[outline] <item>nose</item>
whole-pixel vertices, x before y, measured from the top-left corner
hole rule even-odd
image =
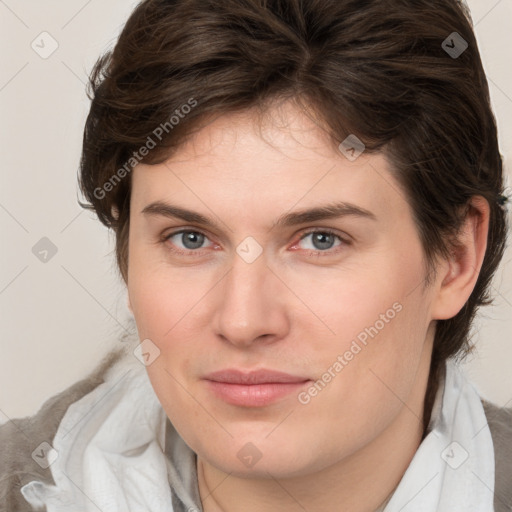
[[[228,342],[241,348],[250,346],[256,342],[272,343],[285,337],[289,330],[290,326],[286,302],[286,287],[276,274],[267,264],[262,254],[255,262],[248,263],[235,254],[231,269],[216,288],[217,298],[213,326],[216,334]]]

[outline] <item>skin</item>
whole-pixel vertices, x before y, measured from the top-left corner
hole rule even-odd
[[[150,339],[161,353],[147,369],[153,388],[172,423],[197,456],[199,488],[205,512],[330,510],[375,511],[395,489],[421,442],[422,413],[436,320],[453,317],[465,303],[474,287],[485,251],[488,225],[488,204],[477,197],[460,235],[461,247],[447,260],[440,260],[435,281],[426,288],[423,252],[410,207],[383,154],[363,154],[352,163],[328,141],[324,133],[290,101],[273,107],[261,128],[255,111],[223,115],[201,129],[164,163],[152,166],[140,164],[133,171],[129,238],[128,295],[141,340]],[[402,309],[355,355],[308,403],[301,403],[296,392],[266,406],[250,408],[228,404],[212,393],[203,378],[208,373],[227,368],[274,369],[318,381],[349,348],[355,338],[396,304]],[[271,227],[281,215],[343,200],[373,213],[375,219],[351,215],[285,227]],[[141,211],[158,200],[210,216],[216,227]],[[264,251],[253,263],[247,263],[235,250],[250,235]],[[236,455],[249,442],[262,457],[250,468]],[[323,231],[328,228],[341,238],[327,236],[320,245],[307,230]],[[185,228],[198,234],[193,246],[180,234],[166,238]]]

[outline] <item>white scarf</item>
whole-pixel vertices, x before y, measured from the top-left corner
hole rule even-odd
[[[438,390],[434,404],[428,434],[420,445],[396,490],[385,508],[383,512],[494,512],[494,493],[495,471],[494,447],[486,416],[479,395],[453,360],[447,360],[445,377]]]
[[[48,512],[169,512],[201,511],[197,480],[195,455],[170,424],[151,386],[145,367],[129,352],[125,357],[108,371],[102,384],[69,407],[60,424],[53,442],[57,457],[50,466],[55,486],[34,480],[22,487],[21,491],[26,500],[37,509],[45,504]],[[451,359],[446,366],[446,375],[438,390],[427,435],[419,447],[397,488],[384,508],[384,512],[493,512],[494,482],[495,475],[493,443],[483,407],[478,394]],[[56,454],[45,449],[49,462]]]

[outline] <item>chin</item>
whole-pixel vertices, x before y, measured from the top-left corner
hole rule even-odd
[[[330,460],[318,459],[318,452],[316,459],[308,456],[314,453],[311,449],[308,454],[304,449],[304,440],[290,441],[289,435],[284,442],[286,436],[272,440],[260,436],[261,441],[250,441],[255,437],[245,436],[243,441],[236,437],[228,442],[226,446],[217,443],[215,451],[211,452],[212,444],[196,452],[203,460],[227,474],[231,474],[240,478],[256,478],[267,479],[272,477],[282,479],[304,476],[323,469],[335,462]],[[267,428],[264,436],[268,435]]]

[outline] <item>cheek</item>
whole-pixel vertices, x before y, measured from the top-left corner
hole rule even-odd
[[[365,268],[365,272],[347,273],[332,281],[330,290],[324,285],[318,288],[309,297],[311,306],[329,327],[329,332],[322,337],[311,336],[307,348],[307,358],[313,362],[320,382],[303,401],[311,400],[316,415],[321,418],[324,413],[339,415],[340,420],[347,417],[372,418],[389,418],[402,404],[396,397],[407,397],[414,384],[417,370],[425,350],[427,333],[430,322],[429,310],[430,296],[423,291],[422,276],[424,272],[419,252],[417,260],[411,257],[408,264],[402,264],[399,258]]]
[[[130,259],[128,287],[129,295],[140,336],[155,338],[155,343],[173,335],[173,331],[178,330],[188,323],[194,316],[196,307],[208,292],[210,280],[206,271],[197,267],[193,267],[186,269],[171,269],[166,261],[149,262],[140,257],[135,250],[133,255]]]
[[[424,301],[424,297],[418,297],[414,290],[418,284],[418,268],[412,268],[407,272],[397,268],[392,262],[387,267],[365,266],[363,270],[331,271],[322,275],[308,276],[290,275],[287,282],[298,297],[303,297],[308,310],[297,322],[299,329],[315,330],[316,335],[308,337],[308,344],[314,353],[319,354],[337,351],[342,353],[350,348],[353,341],[358,341],[363,347],[373,345],[376,349],[378,341],[382,346],[387,338],[393,338],[395,347],[399,345],[403,338],[400,334],[403,330],[407,332],[414,327],[425,328],[424,322],[418,325],[418,318],[426,309],[419,303]]]
[[[204,271],[174,270],[161,266],[150,268],[137,267],[134,263],[132,279],[129,283],[129,292],[140,340],[149,339],[159,349],[159,357],[146,369],[154,389],[168,416],[180,424],[179,420],[185,413],[193,417],[197,412],[190,400],[190,385],[200,368],[215,366],[210,362],[217,352],[205,349],[209,339],[207,331],[208,319],[202,312],[207,300],[207,294],[212,285]]]
[[[401,400],[406,400],[413,388],[419,367],[430,346],[427,334],[430,321],[428,311],[428,300],[420,288],[409,294],[399,287],[392,289],[384,287],[379,295],[374,289],[374,296],[366,295],[366,300],[350,307],[350,311],[338,315],[339,320],[336,326],[338,334],[328,348],[317,345],[317,353],[323,353],[320,384],[321,389],[325,381],[329,381],[317,404],[319,415],[323,410],[338,416],[340,420],[347,417],[358,418],[362,421],[369,418],[378,418],[385,423],[402,405]]]

